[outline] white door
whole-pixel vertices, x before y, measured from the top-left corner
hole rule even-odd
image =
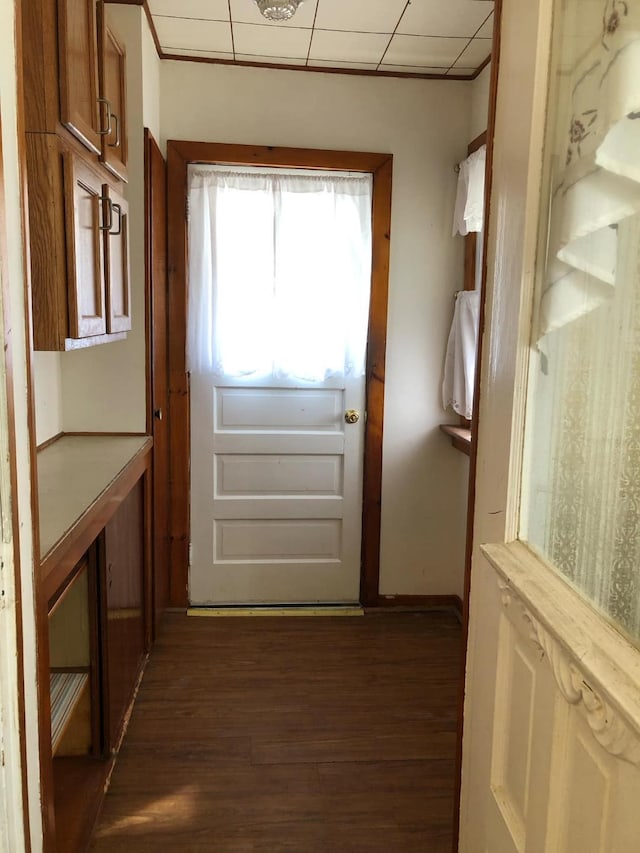
[[[189,594],[191,605],[333,602],[355,602],[359,600],[365,401],[364,355],[371,270],[371,177],[357,177],[355,194],[333,198],[330,190],[315,198],[316,175],[293,176],[303,186],[281,192],[279,175],[273,202],[271,178],[265,170],[248,170],[228,178],[221,169],[193,170],[190,218],[190,347],[196,351],[191,311],[213,315],[212,334],[205,342],[206,359],[191,358],[191,548]],[[193,246],[202,238],[194,221],[204,193],[210,203],[207,235],[213,232],[213,257],[200,264]],[[215,269],[206,306],[195,295],[206,265]],[[258,235],[252,246],[247,244],[246,234]],[[351,323],[356,327],[355,343],[349,333]]]
[[[640,30],[637,4],[600,0],[504,0],[490,209],[487,296],[481,374],[480,415],[463,746],[463,767],[459,849],[465,853],[627,853],[640,849],[640,691],[638,534],[640,513],[637,443],[640,368],[640,219],[638,116],[640,112]]]

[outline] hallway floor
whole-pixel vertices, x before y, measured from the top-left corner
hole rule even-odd
[[[94,839],[93,851],[158,851],[237,853],[328,853],[450,853],[461,629],[454,615],[444,612],[369,615],[365,617],[233,618],[195,618],[171,613],[165,619],[146,672]]]

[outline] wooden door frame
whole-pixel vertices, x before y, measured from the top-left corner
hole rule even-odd
[[[18,515],[17,439],[16,432],[13,381],[13,348],[12,324],[10,314],[10,291],[7,253],[6,210],[4,162],[2,143],[2,124],[0,115],[0,284],[2,295],[2,337],[4,352],[1,374],[6,402],[6,445],[8,452],[9,494],[2,497],[9,512],[11,527],[12,566],[5,567],[12,574],[13,602],[8,602],[8,617],[14,622],[15,638],[15,670],[17,679],[15,687],[17,735],[19,742],[22,813],[21,819],[25,849],[31,851],[31,842],[29,816],[29,798],[27,772],[26,709],[24,670],[24,641],[22,607],[22,590],[20,544],[21,531]],[[16,14],[20,12],[18,3]]]
[[[391,221],[392,171],[393,155],[389,154],[212,143],[170,140],[167,144],[168,206],[169,331],[170,513],[170,607],[185,607],[188,603],[188,574],[190,523],[190,426],[189,377],[186,366],[187,290],[187,167],[193,163],[352,171],[373,174],[372,232],[373,236],[372,268],[366,373],[366,412],[363,497],[360,602],[371,607],[379,602],[379,577],[385,366]]]
[[[169,515],[169,480],[168,461],[162,452],[164,442],[160,440],[160,430],[168,430],[168,422],[162,419],[168,415],[168,391],[169,375],[167,339],[168,323],[167,301],[166,163],[161,151],[150,130],[145,127],[144,132],[145,255],[145,335],[146,357],[146,433],[154,436],[152,473],[147,473],[146,481],[150,493],[147,517],[151,516],[150,533],[150,546],[153,557],[148,596],[151,630],[150,641],[155,641],[161,618],[168,605],[169,567],[169,536],[166,526]],[[159,505],[165,500],[164,525],[158,520]]]
[[[462,623],[462,636],[463,646],[460,673],[460,686],[458,700],[458,721],[456,745],[453,829],[452,853],[457,853],[459,844],[463,751],[465,692],[468,651],[470,602],[472,571],[473,543],[476,496],[476,479],[478,468],[478,447],[481,373],[483,360],[483,336],[485,325],[489,237],[489,225],[491,210],[491,194],[493,171],[494,140],[500,59],[502,6],[504,0],[496,0],[494,10],[494,26],[492,40],[488,117],[484,142],[487,146],[484,209],[483,251],[478,343],[474,389],[474,403],[471,422],[471,439],[468,490]],[[479,140],[473,140],[472,145]]]

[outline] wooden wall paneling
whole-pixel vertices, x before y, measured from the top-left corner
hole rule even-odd
[[[454,831],[452,853],[457,853],[459,838],[459,818],[461,791],[462,763],[462,746],[464,726],[464,707],[467,649],[469,630],[469,604],[471,581],[473,542],[473,531],[475,508],[478,436],[480,427],[479,418],[480,379],[482,371],[483,345],[487,272],[488,236],[489,229],[485,228],[483,236],[484,240],[481,290],[478,352],[476,370],[474,396],[475,401],[471,429],[471,446],[469,472],[469,489],[467,511],[464,588],[463,597],[463,652],[460,673],[460,686],[458,710],[458,732],[456,752],[456,783],[454,807]],[[496,0],[494,10],[494,21],[488,119],[486,135],[487,157],[484,221],[488,223],[490,219],[494,137],[500,56],[502,0]]]
[[[367,364],[367,425],[365,435],[365,453],[361,597],[362,603],[375,605],[378,601],[384,396],[386,337],[391,211],[392,154],[209,143],[171,140],[167,148],[168,197],[169,324],[171,535],[170,563],[171,567],[170,604],[176,608],[187,605],[189,527],[189,380],[186,367],[187,289],[187,241],[186,220],[187,168],[189,163],[214,163],[370,172],[374,175],[372,283]]]
[[[167,292],[167,208],[166,163],[156,142],[149,131],[145,128],[145,246],[147,290],[147,333],[148,405],[147,428],[154,438],[153,459],[153,575],[152,580],[154,617],[153,634],[169,601],[169,557],[170,545],[169,526],[170,500],[169,477],[169,388]]]
[[[29,247],[34,333],[34,343],[37,348],[56,350],[63,348],[68,324],[68,309],[66,288],[67,274],[67,263],[66,252],[63,165],[61,146],[55,134],[27,133],[26,138],[26,151],[29,198],[28,212],[31,237]]]
[[[30,0],[20,3],[21,11],[20,17],[22,34],[23,56],[22,71],[24,78],[24,119],[26,131],[44,131],[50,133],[55,132],[59,122],[59,68],[57,42],[57,0]]]
[[[361,603],[366,606],[377,603],[379,589],[383,430],[388,288],[391,229],[392,159],[390,155],[374,172],[373,223],[373,254],[371,299],[369,317],[366,382],[367,416],[365,438],[361,580]]]

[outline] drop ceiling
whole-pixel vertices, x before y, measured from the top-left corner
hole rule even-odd
[[[291,20],[285,23],[271,23],[261,16],[253,0],[148,0],[152,21],[163,57],[182,57],[186,59],[290,67],[309,70],[333,70],[359,73],[401,76],[435,76],[473,78],[490,57],[494,3],[483,0],[306,0]]]

